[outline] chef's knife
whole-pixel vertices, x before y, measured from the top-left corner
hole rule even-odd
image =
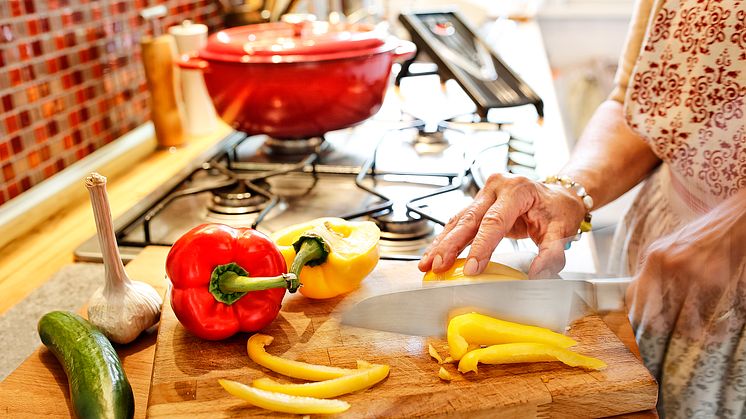
[[[362,300],[342,315],[342,323],[347,325],[410,335],[429,336],[443,335],[450,315],[473,311],[510,321],[544,327],[563,333],[571,322],[589,313],[623,310],[625,291],[632,278],[597,278],[584,280],[553,279],[476,282],[431,286],[379,295]]]

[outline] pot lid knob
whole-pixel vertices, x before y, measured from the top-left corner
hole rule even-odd
[[[293,26],[293,37],[303,37],[313,30],[313,22],[316,21],[316,16],[312,14],[302,13],[294,13],[292,14],[286,14],[281,17],[282,21],[289,24]]]

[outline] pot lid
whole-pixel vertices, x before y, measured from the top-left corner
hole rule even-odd
[[[370,25],[321,22],[303,19],[298,21],[285,21],[250,25],[232,28],[218,32],[209,37],[207,45],[199,54],[201,58],[235,62],[295,62],[328,60],[381,52],[388,45],[385,31]]]

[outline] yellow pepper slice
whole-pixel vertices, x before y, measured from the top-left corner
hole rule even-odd
[[[247,343],[247,349],[249,357],[258,364],[280,374],[295,378],[313,381],[319,381],[333,379],[347,375],[359,373],[360,371],[356,369],[349,369],[320,365],[311,364],[299,361],[291,360],[272,355],[266,352],[265,347],[273,341],[274,337],[263,334],[254,334],[249,339]]]
[[[477,363],[498,364],[559,361],[573,367],[580,367],[592,370],[602,370],[608,365],[602,360],[582,355],[557,346],[541,343],[509,343],[494,345],[469,352],[462,357],[458,365],[458,370],[463,373],[471,371],[477,372]]]
[[[438,363],[438,364],[442,364],[443,363],[443,359],[442,358],[435,348],[430,343],[428,346],[428,352],[431,357],[435,359]]]
[[[338,400],[332,400],[293,396],[280,393],[275,393],[251,387],[231,380],[219,379],[220,385],[230,394],[246,401],[255,406],[273,411],[296,414],[334,414],[344,412],[350,408],[350,404],[344,401]]]
[[[448,324],[447,337],[451,357],[456,360],[460,360],[470,349],[469,345],[489,345],[525,342],[544,343],[566,348],[578,344],[575,340],[569,337],[545,328],[520,324],[497,319],[477,313],[466,313],[452,318]]]
[[[453,378],[450,374],[444,367],[440,367],[440,369],[438,373],[439,378],[446,381],[451,381]]]
[[[348,292],[358,288],[360,283],[377,265],[379,258],[378,242],[380,237],[380,229],[371,221],[351,222],[339,218],[327,217],[288,227],[272,234],[272,238],[279,248],[292,272],[298,274],[302,285],[300,292],[307,297],[317,299],[331,298]]]
[[[526,274],[509,266],[494,262],[489,262],[482,274],[471,276],[466,276],[463,271],[467,259],[459,258],[454,263],[448,270],[442,273],[434,273],[432,270],[425,273],[422,280],[426,282],[432,281],[465,280],[524,280],[529,278]]]
[[[374,364],[369,368],[360,370],[356,373],[329,380],[309,383],[297,384],[283,384],[268,378],[263,378],[252,381],[253,387],[273,392],[282,393],[295,396],[305,396],[325,399],[337,397],[344,394],[350,393],[368,388],[378,383],[388,376],[389,372],[389,365]]]

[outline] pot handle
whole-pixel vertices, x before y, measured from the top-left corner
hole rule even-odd
[[[194,70],[205,70],[209,67],[209,63],[206,60],[199,58],[195,55],[183,55],[176,63],[181,69]]]
[[[396,47],[393,51],[393,59],[396,61],[404,61],[409,59],[413,57],[416,53],[417,49],[414,43],[407,41],[401,40],[400,45]]]

